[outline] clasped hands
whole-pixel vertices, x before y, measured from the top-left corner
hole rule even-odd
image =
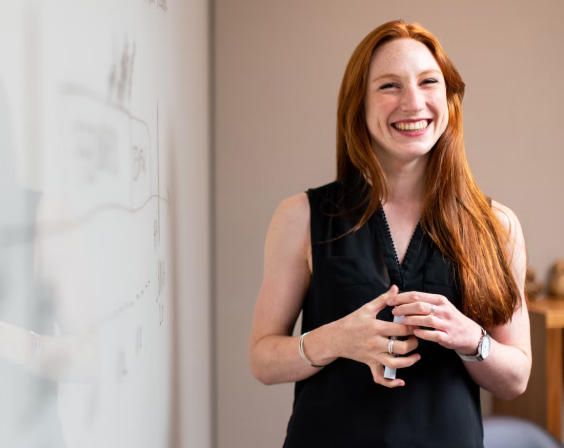
[[[441,295],[414,291],[398,294],[398,288],[394,285],[387,292],[340,320],[341,326],[339,348],[341,356],[367,364],[370,368],[375,382],[388,387],[404,386],[405,382],[400,379],[389,380],[383,377],[384,366],[392,368],[406,368],[416,363],[422,357],[416,353],[401,357],[395,357],[388,352],[389,336],[409,336],[406,340],[396,340],[393,344],[393,353],[406,355],[416,349],[418,344],[417,338],[435,342],[449,349],[455,349],[464,354],[475,355],[482,332],[478,324],[462,314],[447,298]],[[404,316],[402,324],[375,319],[376,315],[387,306],[395,306],[392,312],[395,316]],[[420,327],[431,327],[435,330],[420,329]]]

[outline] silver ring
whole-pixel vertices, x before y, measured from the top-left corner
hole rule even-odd
[[[395,354],[393,352],[394,339],[390,339],[388,345],[388,353],[391,355]]]
[[[435,311],[435,306],[433,303],[431,310],[430,315],[433,316]]]

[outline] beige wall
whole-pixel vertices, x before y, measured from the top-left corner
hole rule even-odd
[[[564,30],[564,4],[561,0],[452,2],[444,0],[388,2],[357,0],[288,0],[283,2],[260,0],[215,0],[215,164],[216,286],[217,437],[219,448],[282,447],[293,398],[293,384],[263,386],[251,376],[248,365],[248,345],[254,304],[262,278],[263,246],[267,228],[276,206],[286,197],[335,179],[335,124],[337,91],[349,56],[363,37],[376,26],[396,18],[419,22],[437,35],[468,85],[464,105],[467,154],[476,179],[485,192],[515,210],[525,231],[531,264],[544,274],[554,258],[564,256],[564,241],[561,236],[564,218],[560,173],[564,165],[564,148],[559,133],[564,121],[564,91],[562,87]]]

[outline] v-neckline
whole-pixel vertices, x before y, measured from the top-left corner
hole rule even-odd
[[[398,266],[403,268],[405,262],[409,252],[414,238],[420,225],[420,221],[419,219],[414,230],[412,234],[402,261],[400,264],[399,258],[395,244],[392,236],[390,227],[382,204],[380,204],[382,215],[386,228],[389,239],[389,242],[393,250],[393,253]]]
[[[400,263],[387,219],[384,210],[383,206],[381,202],[377,211],[385,228],[383,237],[384,241],[381,242],[387,246],[391,256],[388,260],[388,270],[396,272],[400,283],[400,291],[405,291],[406,287],[406,281],[417,242],[420,238],[421,234],[420,220],[417,224],[409,242],[402,262]]]

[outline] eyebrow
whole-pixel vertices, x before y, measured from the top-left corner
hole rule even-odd
[[[391,77],[399,77],[399,75],[391,73],[387,73],[379,76],[371,81],[371,82],[375,82],[378,80],[382,78]],[[425,75],[431,73],[437,73],[443,75],[441,74],[443,73],[436,69],[430,69],[419,73],[417,76],[420,76]]]

